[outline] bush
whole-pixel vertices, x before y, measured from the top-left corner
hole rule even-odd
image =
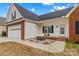
[[[67,42],[66,40],[66,47],[69,48],[79,48],[79,43],[76,43],[76,42],[72,40],[68,40]]]
[[[74,43],[76,42],[72,39],[68,39],[69,40],[65,40],[67,41],[65,42]]]
[[[2,36],[6,36],[6,31],[2,31]]]

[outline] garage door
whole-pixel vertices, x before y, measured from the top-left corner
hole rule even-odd
[[[13,26],[9,26],[8,29],[8,37],[12,38],[21,39],[21,25],[11,25]]]

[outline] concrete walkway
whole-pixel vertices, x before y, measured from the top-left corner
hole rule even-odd
[[[39,49],[49,52],[57,52],[55,53],[62,52],[64,50],[65,46],[65,42],[63,41],[56,41],[52,43],[47,45],[39,43],[29,41],[29,40],[22,41],[22,40],[10,38],[4,37],[0,37],[0,43],[5,42],[10,42],[10,41],[19,43],[23,44],[27,46],[33,47]]]

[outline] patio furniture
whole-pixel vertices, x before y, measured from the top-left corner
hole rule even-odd
[[[43,36],[37,36],[36,39],[42,41],[40,40],[45,40],[45,37]]]

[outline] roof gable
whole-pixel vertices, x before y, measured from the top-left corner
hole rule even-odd
[[[17,4],[14,3],[15,6],[24,18],[30,19],[35,21],[38,20],[39,20],[39,19],[38,15],[37,15],[26,9],[22,7]]]
[[[16,12],[16,16],[17,14],[16,19],[23,17],[15,6],[16,5],[12,4],[11,5],[9,8],[8,13],[6,18],[8,19],[5,21],[12,21],[12,14],[15,10]]]

